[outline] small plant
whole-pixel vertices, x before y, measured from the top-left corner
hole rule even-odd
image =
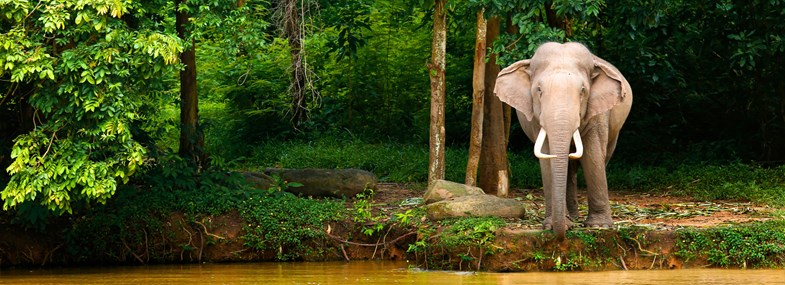
[[[362,232],[366,235],[370,236],[382,231],[384,227],[384,223],[381,223],[385,216],[374,216],[371,210],[374,203],[373,199],[374,195],[374,189],[367,188],[362,192],[357,194],[353,206],[354,217],[353,218],[354,222],[363,223]]]
[[[491,244],[495,238],[495,231],[506,223],[498,217],[482,217],[478,218],[474,217],[472,218],[466,218],[455,220],[453,224],[444,230],[442,241],[445,245],[454,247],[461,246],[468,246],[472,247],[477,246],[485,248]],[[450,223],[452,221],[446,221],[442,224]]]
[[[293,187],[300,187],[305,186],[301,183],[297,182],[290,182],[286,180],[280,176],[276,174],[272,174],[271,177],[273,181],[272,185],[268,188],[267,192],[271,194],[272,193],[286,191],[288,188]]]
[[[553,258],[554,266],[554,271],[571,271],[579,269],[581,261],[584,259],[582,256],[574,256],[571,258],[566,258],[563,262],[561,256],[557,257]]]
[[[408,225],[411,221],[411,220],[414,216],[414,211],[413,213],[412,209],[409,209],[402,213],[395,213],[394,215],[401,225]]]

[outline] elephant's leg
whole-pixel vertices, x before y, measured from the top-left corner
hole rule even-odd
[[[573,160],[569,162],[568,171],[567,185],[566,190],[566,201],[569,218],[573,221],[577,221],[579,217],[579,213],[577,201],[577,178],[578,160]]]
[[[541,173],[543,185],[543,192],[545,203],[545,218],[543,222],[543,228],[547,230],[552,229],[551,203],[550,202],[551,200],[553,187],[551,185],[551,168],[550,161],[545,159],[540,159],[540,163]]]
[[[606,171],[607,131],[601,128],[588,131],[584,139],[584,154],[580,161],[584,172],[584,176],[587,184],[587,191],[589,211],[587,219],[584,224],[588,227],[608,227],[612,226],[612,221],[608,193]]]

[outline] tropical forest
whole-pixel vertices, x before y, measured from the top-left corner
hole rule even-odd
[[[14,268],[239,263],[397,261],[419,270],[511,272],[705,268],[785,268],[785,42],[785,1],[777,0],[585,0],[39,0],[0,0],[0,282]]]

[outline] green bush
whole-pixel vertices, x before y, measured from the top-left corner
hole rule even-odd
[[[687,260],[704,257],[714,266],[727,267],[733,266],[744,267],[781,267],[785,262],[785,220],[772,221],[707,229],[686,229],[678,231],[677,248],[676,255]]]
[[[325,224],[329,221],[338,221],[343,217],[344,209],[342,203],[299,198],[288,192],[279,192],[268,195],[254,195],[238,204],[240,215],[248,222],[244,229],[246,233],[243,237],[246,246],[263,251],[275,251],[277,259],[283,261],[297,259],[305,255],[317,255],[321,252],[312,252],[313,248],[319,250],[322,246],[311,246],[310,242],[316,242],[324,238]]]

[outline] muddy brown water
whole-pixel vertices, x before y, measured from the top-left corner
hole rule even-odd
[[[0,269],[0,284],[206,284],[338,284],[342,285],[357,284],[545,284],[730,284],[736,285],[747,284],[785,284],[785,270],[684,269],[678,270],[614,271],[597,272],[533,273],[490,273],[430,271],[411,269],[406,262],[382,262],[361,261],[357,262],[295,263],[204,264],[200,265],[173,265],[44,269]]]

